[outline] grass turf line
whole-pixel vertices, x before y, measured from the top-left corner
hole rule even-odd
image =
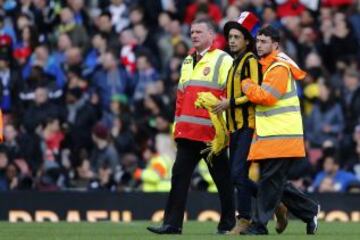
[[[256,237],[250,236],[224,236],[216,235],[216,223],[212,222],[201,222],[191,221],[184,224],[183,234],[179,236],[167,235],[156,235],[147,231],[146,227],[150,225],[158,225],[158,223],[153,223],[145,221],[135,221],[130,223],[112,223],[108,222],[88,223],[68,223],[64,222],[56,223],[14,223],[0,222],[0,239],[3,240],[101,240],[134,240],[147,239],[151,240],[156,239],[166,240],[175,239],[193,240],[212,239],[233,239],[237,238],[246,239],[267,239],[271,240],[275,239],[292,240],[312,239],[347,240],[356,240],[360,239],[360,223],[344,223],[334,222],[330,223],[320,222],[318,234],[314,236],[307,236],[305,233],[305,224],[299,221],[290,221],[288,227],[284,233],[280,235],[276,234],[273,221],[269,225],[270,236],[260,236]]]

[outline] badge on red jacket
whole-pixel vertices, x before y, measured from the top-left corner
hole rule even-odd
[[[210,67],[205,67],[203,70],[204,77],[205,76],[207,76],[210,72],[211,71]]]

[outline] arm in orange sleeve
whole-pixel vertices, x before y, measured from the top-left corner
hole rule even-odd
[[[249,79],[254,83],[258,85],[260,81],[259,82],[259,77],[260,77],[258,61],[254,58],[250,58],[247,62],[248,66],[247,64],[249,75]],[[238,98],[235,98],[235,105],[237,106],[245,103],[249,101],[248,97],[246,95]]]
[[[287,87],[288,82],[289,72],[287,68],[283,66],[277,66],[270,71],[265,78],[260,86],[256,84],[249,79],[242,81],[242,89],[250,101],[256,104],[270,106],[275,104],[281,96],[285,94]]]

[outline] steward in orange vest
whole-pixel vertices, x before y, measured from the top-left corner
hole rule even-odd
[[[292,185],[288,180],[289,169],[294,164],[295,160],[305,157],[302,120],[295,81],[305,76],[305,75],[290,58],[283,54],[278,53],[280,38],[279,31],[270,26],[263,28],[258,32],[256,40],[256,47],[263,73],[263,80],[260,86],[249,80],[242,81],[242,89],[251,102],[257,104],[255,110],[255,132],[248,159],[253,161],[258,159],[260,167],[260,178],[258,182],[258,191],[256,201],[256,212],[249,228],[241,234],[248,235],[255,235],[268,234],[267,223],[272,217],[278,204],[282,201],[291,213],[305,222],[307,234],[315,234],[317,227],[317,216],[319,209],[318,203]]]

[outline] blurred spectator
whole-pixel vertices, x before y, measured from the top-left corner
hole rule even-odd
[[[101,55],[105,53],[108,47],[106,38],[103,34],[97,33],[99,34],[95,34],[92,38],[92,46],[87,53],[84,61],[85,75],[89,76],[90,75],[96,70],[96,68],[100,67],[101,63]]]
[[[115,119],[114,120],[113,125],[111,129],[111,137],[113,138],[114,144],[115,147],[118,153],[121,158],[128,153],[136,153],[137,151],[136,141],[135,140],[133,131],[132,133],[131,124],[132,124],[131,120],[124,116],[123,117],[119,117]]]
[[[311,114],[307,120],[307,139],[310,143],[310,147],[317,148],[322,147],[325,141],[331,141],[334,145],[338,145],[344,125],[344,119],[341,107],[337,102],[336,104],[333,90],[326,84],[322,83],[319,87],[319,101],[315,103]]]
[[[146,90],[149,86],[160,80],[159,75],[155,68],[153,67],[148,55],[144,54],[142,54],[137,56],[136,62],[136,66],[137,70],[134,77],[135,85],[134,93],[133,94],[133,99],[135,102],[142,101],[142,100],[145,96]]]
[[[40,67],[46,74],[51,75],[56,79],[56,86],[61,89],[64,85],[65,85],[66,81],[65,75],[63,71],[53,58],[50,57],[49,53],[49,49],[48,47],[44,45],[39,45],[35,50],[32,58],[26,66],[24,67],[23,72],[23,76],[26,80],[30,75],[32,67]]]
[[[17,2],[19,3],[16,5],[16,9],[13,11],[15,11],[15,15],[25,15],[32,19],[34,19],[34,16],[35,8],[32,0],[22,0]]]
[[[312,112],[314,103],[315,103],[319,96],[319,81],[323,81],[322,76],[322,70],[317,67],[313,67],[308,69],[307,73],[308,73],[306,77],[303,82],[304,83],[303,90],[303,103],[305,117],[308,117],[311,113]]]
[[[16,55],[22,53],[26,53],[26,58],[31,55],[31,54],[39,44],[38,37],[37,29],[31,26],[24,26],[19,32],[19,36],[16,38],[18,39],[16,45],[15,43],[14,55],[16,58]]]
[[[123,0],[111,0],[111,3],[109,7],[109,12],[111,13],[112,17],[111,21],[117,33],[121,32],[124,29],[129,25],[129,22],[128,9],[126,5]]]
[[[59,185],[59,181],[61,177],[61,170],[59,164],[53,159],[51,154],[44,156],[44,161],[38,173],[39,178],[37,182],[36,183],[36,189],[40,191],[57,191],[61,189],[61,186]]]
[[[316,22],[313,13],[309,10],[305,10],[301,13],[300,18],[300,22],[301,26],[306,28],[307,27],[314,28],[318,27],[316,26]]]
[[[159,30],[157,36],[158,34],[158,47],[159,45],[160,54],[162,62],[161,69],[164,70],[171,57],[173,56],[174,52],[174,46],[180,41],[185,38],[182,34],[181,26],[179,21],[177,20],[173,20],[173,19],[172,15],[168,12],[162,12],[159,16],[158,21],[160,29]]]
[[[356,177],[350,173],[340,169],[340,165],[338,161],[332,156],[325,156],[323,163],[323,170],[317,174],[311,187],[310,187],[312,191],[323,192],[345,192],[348,185],[354,181],[356,181]]]
[[[47,0],[34,0],[33,2],[34,6],[33,13],[35,25],[37,26],[39,33],[39,41],[42,42],[48,41],[48,40],[56,27],[59,20],[54,8],[55,6],[47,3]]]
[[[311,27],[303,27],[301,31],[298,41],[297,52],[298,60],[301,65],[304,65],[306,57],[309,53],[317,51],[316,46],[316,38],[317,38],[315,30]]]
[[[354,174],[355,174],[356,178],[360,181],[360,125],[355,129],[354,137],[356,142],[355,147],[355,152],[346,163],[346,169]],[[358,136],[355,137],[355,134],[356,135]]]
[[[67,71],[73,67],[83,67],[83,56],[80,48],[78,47],[72,47],[68,49],[67,49],[65,53],[65,59],[64,66],[63,66],[66,71],[67,69]]]
[[[17,16],[15,20],[16,22],[15,29],[17,29],[17,32],[22,32],[22,31],[25,27],[29,27],[33,26],[35,28],[34,23],[34,19],[32,13],[28,13],[30,12],[26,13],[21,13]],[[39,35],[37,40],[40,41],[40,37]],[[37,30],[39,29],[37,28],[35,29]],[[32,4],[31,6],[33,6]]]
[[[86,188],[89,184],[90,180],[94,178],[95,176],[95,174],[91,169],[90,161],[86,158],[83,158],[80,163],[80,164],[76,169],[75,178],[73,181],[73,185],[78,188]]]
[[[64,134],[61,130],[60,124],[60,120],[57,118],[53,118],[49,117],[51,118],[46,119],[44,123],[42,125],[42,135],[41,133],[44,142],[44,146],[45,150],[43,151],[50,151],[56,158],[59,154],[60,148],[61,142],[62,142],[64,138]]]
[[[344,87],[341,96],[341,102],[345,113],[346,123],[345,127],[345,132],[351,135],[356,125],[360,123],[360,110],[359,112],[360,106],[360,76],[358,72],[353,70],[349,70],[344,72],[343,79],[343,85]]]
[[[14,43],[16,43],[16,34],[12,26],[8,24],[6,24],[5,20],[5,16],[0,13],[0,31],[1,35],[0,36],[5,37],[8,39],[8,43],[10,43],[10,46],[13,46]]]
[[[129,100],[127,96],[123,94],[112,95],[110,106],[110,111],[108,112],[103,112],[102,118],[101,121],[103,123],[110,129],[114,126],[115,122],[116,121],[120,118],[130,118]]]
[[[187,7],[185,14],[184,23],[190,25],[193,20],[201,13],[207,15],[217,24],[221,21],[222,15],[222,13],[220,7],[214,3],[213,3],[209,0],[195,0],[195,2]]]
[[[149,51],[147,52],[151,53],[152,59],[151,59],[154,63],[158,63],[155,67],[160,67],[159,51],[157,43],[155,37],[151,34],[150,33],[148,27],[147,27],[142,23],[137,23],[133,28],[134,34],[138,41],[139,48],[144,51]]]
[[[145,17],[144,8],[138,5],[134,5],[134,6],[130,8],[129,13],[130,26],[132,27],[136,25],[137,24],[142,23],[146,20],[144,19]]]
[[[26,109],[28,108],[28,107],[35,98],[35,92],[38,87],[44,87],[47,89],[48,93],[48,97],[52,99],[56,99],[60,98],[63,94],[63,90],[57,86],[56,81],[53,75],[48,74],[44,72],[43,68],[39,66],[35,66],[30,69],[30,74],[28,78],[26,79],[23,87],[21,91],[19,96]]]
[[[3,190],[15,190],[18,188],[19,182],[19,177],[18,175],[19,171],[16,165],[12,163],[9,163],[6,168],[5,171],[5,189]]]
[[[112,50],[118,52],[119,46],[118,36],[113,26],[111,21],[112,17],[110,13],[108,12],[103,12],[99,17],[99,19],[97,25],[98,31],[106,38],[107,44]]]
[[[280,18],[291,16],[299,16],[305,9],[305,7],[301,4],[300,0],[275,0],[276,3],[278,3],[277,9],[277,13]]]
[[[95,144],[95,147],[92,152],[90,157],[90,161],[93,171],[98,172],[101,167],[108,166],[114,172],[119,169],[120,165],[120,160],[116,151],[114,147],[110,142],[110,138],[109,131],[102,123],[97,123],[92,130],[92,138]]]
[[[349,161],[347,162],[346,169],[354,174],[355,174],[356,178],[360,181],[360,142],[356,142],[358,143],[355,146],[355,153],[354,155],[350,157]],[[357,128],[359,129],[355,131],[358,133],[354,133],[360,135],[360,127]]]
[[[10,123],[6,123],[4,127],[4,141],[2,144],[3,148],[6,152],[8,155],[10,160],[13,160],[20,155],[21,155],[21,147],[18,141],[18,131],[14,125],[15,124]]]
[[[134,173],[138,167],[139,163],[138,159],[136,155],[132,153],[128,153],[122,156],[122,170],[116,177],[118,178],[116,179],[119,183],[118,186],[118,190],[127,192],[137,190],[139,186],[140,182],[133,177]]]
[[[20,104],[18,96],[23,86],[23,81],[21,75],[17,69],[10,66],[10,59],[6,52],[1,52],[0,55],[0,106],[3,113],[16,113],[19,109],[19,104]]]
[[[71,151],[74,163],[79,161],[77,158],[82,150],[91,151],[93,146],[91,138],[91,130],[97,121],[97,117],[96,110],[92,104],[91,105],[88,98],[80,88],[76,86],[68,90],[66,95],[67,117],[67,132],[65,140],[68,147]]]
[[[129,99],[132,95],[132,89],[134,84],[132,80],[129,76],[126,71],[123,67],[119,65],[114,53],[110,52],[106,52],[102,57],[102,67],[94,73],[93,80],[93,85],[99,94],[102,108],[103,110],[108,111],[110,106],[111,97],[118,94],[125,94]]]
[[[67,59],[66,58],[66,52],[73,47],[73,43],[70,37],[67,33],[62,33],[58,36],[57,43],[57,51],[54,51],[51,57],[54,59],[56,59],[57,64],[62,68],[64,69],[65,66],[64,65]]]
[[[64,109],[50,102],[48,96],[48,89],[45,87],[39,86],[35,88],[34,97],[34,104],[25,110],[24,117],[22,121],[25,127],[28,132],[35,132],[38,127],[50,117],[57,118],[62,121],[65,119],[64,114],[65,114]]]
[[[72,11],[74,15],[75,23],[75,24],[80,25],[84,25],[84,26],[88,33],[89,32],[93,29],[90,28],[92,27],[90,18],[85,8],[84,1],[85,0],[67,0],[67,3],[69,7]]]
[[[90,181],[88,188],[90,190],[101,191],[105,190],[110,191],[116,191],[117,187],[116,186],[116,182],[114,181],[113,172],[113,168],[112,168],[108,165],[105,164],[105,165],[100,166],[97,172],[97,178]]]
[[[225,10],[225,15],[222,19],[219,24],[219,29],[223,29],[224,25],[229,21],[231,21],[237,19],[240,15],[240,10],[237,6],[233,5],[228,5]],[[275,15],[276,17],[276,14]]]
[[[6,169],[9,163],[9,159],[5,150],[6,149],[0,149],[0,191],[5,191],[9,190],[8,184],[8,180],[6,174]]]
[[[65,9],[62,9],[60,15],[61,23],[59,26],[58,30],[58,34],[64,33],[68,34],[71,40],[74,45],[81,48],[83,52],[85,52],[88,46],[89,41],[88,39],[88,35],[85,28],[81,25],[77,23],[75,19],[74,14],[71,9],[67,8],[63,8]]]
[[[263,24],[267,24],[272,26],[275,28],[279,29],[282,27],[281,23],[278,19],[278,17],[276,13],[276,9],[272,6],[270,5],[266,5],[264,8],[262,16],[263,22]]]
[[[132,30],[131,29],[127,29],[122,32],[120,36],[120,42],[122,46],[120,54],[120,62],[125,68],[130,75],[134,74],[136,70],[136,57],[135,55],[136,49],[138,42]]]
[[[331,72],[335,71],[338,63],[347,57],[355,55],[356,56],[358,52],[358,48],[356,43],[356,39],[350,25],[344,13],[339,12],[334,15],[333,24],[330,19],[323,22],[321,27],[323,34],[323,42],[321,46],[321,53],[323,56],[324,62],[326,66]]]
[[[156,122],[156,128],[158,132],[155,136],[155,147],[158,153],[163,156],[167,156],[169,158],[174,161],[175,159],[176,153],[176,149],[174,140],[171,134],[172,122],[169,116],[169,114],[163,113],[157,116],[155,120]]]
[[[171,183],[171,170],[174,160],[170,159],[168,156],[164,155],[158,154],[155,149],[150,147],[145,149],[143,153],[143,159],[145,160],[146,164],[145,168],[143,169],[138,168],[134,173],[134,178],[137,180],[141,180],[142,184],[141,185],[141,190],[145,192],[166,192],[170,191]]]

